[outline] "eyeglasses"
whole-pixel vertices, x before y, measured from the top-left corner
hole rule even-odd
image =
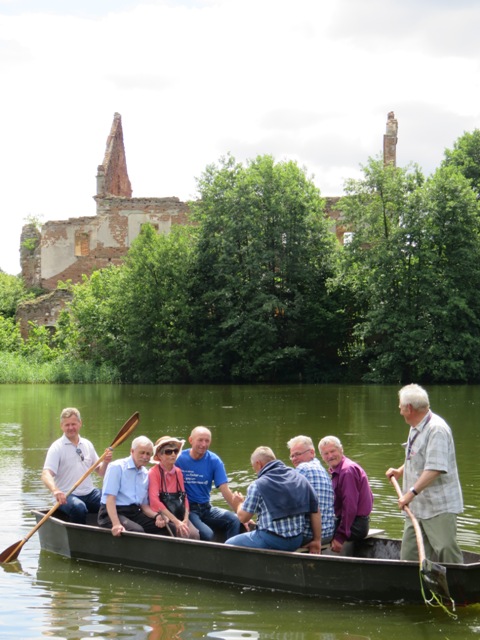
[[[295,459],[301,456],[310,450],[308,449],[301,452],[299,452],[291,453],[290,458],[291,459]]]
[[[179,448],[176,448],[172,449],[163,449],[165,450],[161,451],[161,454],[170,455],[175,454],[175,455],[179,453]]]
[[[77,447],[76,449],[76,453],[80,456],[82,463],[84,460],[84,456],[80,448]]]

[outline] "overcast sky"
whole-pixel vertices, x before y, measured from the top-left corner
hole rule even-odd
[[[18,274],[20,229],[29,215],[44,221],[95,215],[96,167],[102,162],[114,112],[121,113],[129,176],[135,197],[176,196],[183,200],[196,196],[196,180],[207,166],[229,152],[241,162],[261,154],[272,154],[277,161],[291,159],[304,166],[323,195],[342,195],[345,178],[360,177],[360,166],[381,153],[388,111],[394,111],[399,124],[398,165],[417,162],[428,176],[439,166],[444,154],[464,132],[480,128],[480,2],[473,0],[0,0],[0,137],[1,203],[0,268],[9,273]]]

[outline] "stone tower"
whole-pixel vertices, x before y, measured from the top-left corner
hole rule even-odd
[[[110,133],[107,139],[106,148],[103,164],[99,165],[97,169],[97,196],[101,197],[110,196],[114,196],[128,198],[132,198],[132,190],[130,181],[128,176],[121,118],[120,113],[115,113]]]
[[[398,122],[395,118],[393,110],[387,114],[386,133],[383,139],[383,148],[384,166],[389,165],[396,166],[396,151],[398,128]]]

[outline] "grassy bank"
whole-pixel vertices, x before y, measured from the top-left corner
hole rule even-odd
[[[105,365],[99,367],[89,364],[60,358],[47,362],[39,362],[18,354],[6,352],[0,352],[0,384],[26,383],[31,384],[54,383],[60,384],[67,383],[85,384],[90,383],[102,383],[112,384],[121,382],[117,370]]]

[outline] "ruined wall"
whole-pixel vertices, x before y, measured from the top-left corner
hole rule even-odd
[[[29,288],[39,287],[41,276],[41,260],[40,255],[41,237],[41,233],[35,224],[26,224],[22,229],[20,240],[20,259],[21,271],[25,284]]]
[[[139,234],[143,225],[147,223],[153,224],[159,233],[169,233],[172,224],[188,224],[188,206],[177,198],[133,198],[129,199],[112,197],[102,198],[97,197],[98,215],[93,217],[72,218],[66,221],[51,221],[46,223],[42,229],[42,234],[40,250],[41,256],[41,271],[40,286],[47,290],[55,290],[58,280],[70,280],[74,283],[81,282],[83,274],[89,276],[95,269],[104,268],[112,264],[121,264],[132,242]]]
[[[132,190],[130,181],[128,176],[121,118],[120,113],[115,113],[110,133],[107,139],[105,155],[102,165],[98,165],[97,182],[97,194],[102,196],[105,195],[113,195],[128,198],[132,198]]]
[[[16,318],[19,323],[22,336],[25,340],[28,336],[30,326],[28,322],[33,322],[38,326],[45,326],[53,331],[60,312],[72,298],[72,294],[68,291],[63,289],[59,289],[36,299],[27,301],[20,303],[17,309]]]

